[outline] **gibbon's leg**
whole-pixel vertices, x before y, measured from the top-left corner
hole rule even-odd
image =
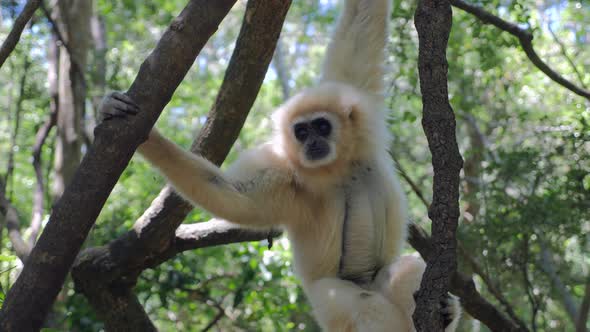
[[[379,292],[366,290],[349,281],[335,278],[322,278],[312,283],[307,289],[307,295],[314,310],[314,315],[325,332],[340,332],[344,331],[355,332],[371,331],[376,332],[386,332],[397,331],[402,332],[411,331],[411,323],[404,312],[389,301]]]
[[[161,171],[179,193],[187,199],[218,217],[232,222],[256,226],[265,226],[277,219],[266,214],[246,191],[240,191],[238,187],[229,181],[219,168],[204,158],[184,150],[158,133],[154,128],[147,141],[139,147],[139,151],[147,160]],[[105,120],[115,117],[124,117],[130,114],[137,114],[138,106],[128,97],[121,93],[116,92],[105,96],[98,110]],[[264,199],[269,205],[273,197],[265,197],[259,191],[257,199]],[[249,191],[256,191],[255,183],[249,179],[243,179],[252,184]]]
[[[369,93],[379,95],[383,94],[384,60],[384,53],[387,37],[389,32],[388,23],[390,17],[392,0],[345,0],[344,8],[332,37],[325,56],[320,82],[333,81],[348,83]]]
[[[381,288],[384,293],[396,306],[402,310],[405,316],[411,320],[415,309],[414,293],[419,289],[422,277],[426,267],[426,263],[419,257],[409,255],[402,256],[388,268],[390,277],[389,284]],[[450,295],[441,302],[441,313],[445,321],[445,332],[452,332],[456,330],[461,314],[461,309],[458,299],[453,296]]]

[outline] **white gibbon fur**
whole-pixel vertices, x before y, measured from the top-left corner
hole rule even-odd
[[[415,306],[413,294],[419,287],[425,264],[419,257],[400,256],[405,240],[407,223],[406,200],[388,152],[390,142],[384,106],[384,55],[392,0],[347,0],[328,49],[319,84],[292,97],[273,114],[275,133],[268,142],[244,153],[224,172],[202,157],[189,153],[162,136],[154,129],[139,150],[144,157],[161,171],[183,197],[220,218],[248,227],[284,227],[292,244],[296,272],[300,279],[318,322],[325,331],[414,331],[412,316]],[[120,93],[113,93],[104,99],[101,113],[107,118],[136,113],[137,109],[128,97]],[[455,331],[460,312],[458,301],[450,296],[442,301],[441,313],[448,323],[446,331]]]

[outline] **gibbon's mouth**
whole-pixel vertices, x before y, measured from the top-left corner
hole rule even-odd
[[[330,153],[330,147],[327,143],[323,142],[313,142],[312,144],[308,145],[306,149],[306,154],[305,152],[307,159],[308,159],[312,161],[317,161],[326,158]]]

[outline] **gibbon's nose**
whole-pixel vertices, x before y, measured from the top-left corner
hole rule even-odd
[[[321,140],[312,140],[307,146],[306,153],[307,157],[311,160],[319,160],[325,158],[329,153],[329,146],[325,141]]]

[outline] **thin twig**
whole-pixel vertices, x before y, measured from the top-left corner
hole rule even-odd
[[[5,40],[0,47],[0,68],[2,66],[8,57],[14,49],[19,41],[22,33],[27,23],[30,20],[34,13],[41,4],[41,0],[29,0],[25,5],[22,11],[16,19],[15,19],[13,27],[9,34]]]
[[[219,311],[218,312],[214,318],[211,321],[205,328],[203,328],[202,332],[204,332],[208,331],[218,323],[225,315],[225,313],[222,307],[220,306],[215,308]]]
[[[44,201],[44,183],[41,156],[43,146],[51,130],[57,122],[57,113],[52,111],[37,132],[34,145],[32,151],[33,160],[32,163],[34,168],[36,179],[36,184],[33,196],[33,203],[31,223],[29,228],[30,232],[28,241],[31,247],[33,246],[36,241],[38,235],[41,228],[42,217],[44,209],[43,203]]]
[[[464,259],[470,266],[475,274],[479,275],[480,277],[486,285],[489,291],[500,303],[504,308],[504,310],[510,317],[520,328],[524,330],[527,328],[525,323],[517,316],[513,308],[506,298],[504,297],[503,292],[499,289],[497,284],[493,281],[476,260],[468,254],[466,250],[465,250],[460,243],[458,246],[458,250],[461,255]]]
[[[399,173],[402,177],[410,186],[413,191],[420,200],[425,206],[428,209],[431,203],[427,201],[421,189],[413,180],[407,173],[399,161],[394,155],[390,153],[390,154],[394,161],[396,165],[396,167]]]
[[[502,294],[502,292],[492,281],[473,257],[471,257],[463,247],[458,242],[458,250],[462,257],[469,263],[476,274],[480,276],[492,294],[502,305],[512,321],[502,317],[502,322],[498,321],[497,324],[515,331],[527,331],[526,324],[517,316],[512,307]],[[474,289],[467,291],[472,280],[456,271],[452,285],[457,288],[450,289],[456,293],[458,287],[468,294],[469,298],[461,297],[465,309],[472,314],[475,318],[485,316],[492,316],[501,317],[499,312],[490,304]],[[434,251],[431,240],[423,229],[419,226],[412,223],[409,227],[409,236],[408,240],[413,248],[419,252],[426,260],[433,250]],[[398,170],[404,179],[428,210],[430,204],[424,197],[421,189],[409,176],[402,168],[398,160],[392,154],[392,157],[398,166]],[[487,320],[483,323],[493,330],[494,326]],[[472,301],[478,305],[466,306],[467,301]]]
[[[530,279],[528,266],[529,262],[529,247],[528,234],[525,234],[525,238],[523,242],[523,259],[520,265],[521,272],[523,277],[523,280],[525,285],[527,297],[531,305],[531,331],[536,332],[537,330],[537,326],[536,319],[539,311],[540,305],[540,301],[535,295],[533,289],[534,288]]]
[[[551,27],[551,23],[550,22],[547,26],[548,30],[556,43],[559,45],[562,56],[564,57],[576,75],[580,84],[581,85],[586,89],[588,88],[586,84],[584,83],[584,79],[581,73],[578,69],[577,66],[567,52],[567,49],[563,42],[560,40]]]
[[[504,20],[488,12],[481,7],[469,4],[461,0],[450,0],[452,5],[465,11],[475,16],[484,23],[493,25],[500,29],[509,33],[517,37],[525,53],[534,65],[551,79],[576,94],[590,100],[590,91],[576,85],[563,77],[546,64],[538,55],[534,49],[532,42],[533,36],[531,32],[521,28],[515,24]]]
[[[7,165],[7,170],[5,179],[6,185],[11,184],[8,188],[9,190],[7,196],[9,199],[12,195],[13,186],[12,185],[12,174],[14,170],[14,157],[15,149],[17,145],[17,140],[20,128],[22,105],[25,99],[25,88],[27,81],[28,73],[31,63],[31,62],[27,54],[25,56],[23,68],[23,73],[20,80],[19,87],[19,93],[16,104],[15,115],[15,123],[13,132],[11,137],[10,148]]]

